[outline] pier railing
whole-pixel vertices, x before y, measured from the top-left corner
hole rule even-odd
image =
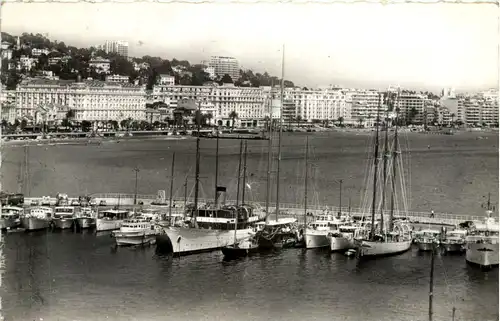
[[[426,224],[450,224],[454,225],[466,221],[481,222],[485,216],[479,216],[460,214],[423,212],[413,211],[404,212],[400,211],[395,211],[395,217],[404,217],[408,219],[412,222]],[[150,205],[154,203],[158,204],[158,199],[157,195],[116,193],[101,193],[89,195],[99,204],[103,201],[108,206],[114,206],[118,205],[125,206],[133,206],[135,197],[138,204]],[[332,215],[336,215],[340,211],[343,215],[349,213],[353,216],[359,216],[370,217],[371,215],[366,209],[341,207],[328,204],[318,205],[311,204],[306,211],[314,215],[321,215],[326,208]],[[302,222],[304,214],[304,209],[303,204],[295,203],[280,203],[280,215],[294,216]],[[194,202],[194,198],[187,198],[180,197],[172,199],[175,208],[171,209],[173,214],[182,212],[184,203],[191,204]],[[248,202],[264,211],[265,211],[265,202]],[[275,215],[276,203],[269,203],[270,215]],[[213,199],[199,199],[199,204],[213,203]],[[41,198],[25,198],[25,203],[30,204],[31,200],[41,200]],[[161,202],[162,205],[168,205],[170,200],[166,199]],[[236,200],[226,200],[225,204],[234,204]],[[389,217],[389,211],[384,211],[384,217]],[[377,216],[380,217],[380,211]],[[74,199],[70,197],[70,201]]]

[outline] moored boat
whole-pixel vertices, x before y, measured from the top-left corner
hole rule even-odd
[[[297,218],[280,218],[277,220],[270,220],[263,226],[262,230],[259,230],[256,234],[256,239],[261,249],[269,249],[276,248],[291,247],[293,242],[297,237],[296,227],[297,223]]]
[[[330,244],[330,250],[333,252],[338,251],[342,251],[346,250],[355,249],[354,236],[356,233],[356,231],[362,228],[361,225],[356,225],[353,224],[349,225],[343,225],[339,226],[338,230],[330,233],[328,235],[329,240]]]
[[[471,264],[480,266],[482,268],[490,268],[499,265],[499,229],[500,231],[499,223],[495,219],[491,217],[491,211],[488,211],[488,217],[483,224],[475,224],[471,229],[468,236],[466,238],[466,261]]]
[[[54,208],[54,217],[53,219],[54,227],[60,229],[68,229],[72,227],[75,221],[75,208],[72,206],[59,206]]]
[[[305,230],[303,234],[305,246],[307,249],[329,247],[331,244],[331,239],[327,236],[331,233],[338,231],[339,227],[346,222],[339,219],[335,218],[330,214],[326,210],[322,215],[318,216]]]
[[[2,206],[2,209],[0,219],[0,229],[8,229],[15,228],[21,225],[21,217],[24,213],[24,209],[20,207],[12,206]]]
[[[48,228],[52,222],[53,216],[53,211],[51,207],[46,207],[40,206],[42,207],[37,207],[31,208],[29,213],[24,215],[21,219],[21,226],[27,231],[43,230]]]
[[[253,237],[243,240],[237,243],[228,245],[222,248],[221,250],[225,258],[230,259],[248,256],[259,252],[258,244]]]
[[[419,251],[430,251],[434,249],[436,245],[439,245],[440,241],[439,242],[439,237],[441,233],[439,230],[428,229],[424,229],[424,230],[417,231],[413,233],[414,237],[414,241],[416,245],[417,244]]]
[[[77,215],[75,221],[79,228],[82,229],[87,229],[92,227],[96,225],[95,215],[94,211],[91,208],[87,207],[83,207]]]
[[[105,231],[110,231],[119,229],[123,221],[129,217],[129,212],[125,210],[117,210],[111,209],[113,210],[104,210],[98,212],[98,216],[96,220],[96,232]]]
[[[461,229],[455,229],[457,230],[447,231],[443,239],[440,244],[444,252],[449,253],[454,253],[463,252],[465,249],[465,242],[468,231]]]
[[[133,218],[124,220],[121,225],[119,231],[113,231],[112,234],[118,246],[125,245],[143,245],[147,244],[149,245],[157,243],[155,237],[156,233],[155,226],[151,222],[150,218],[139,217],[141,218]]]

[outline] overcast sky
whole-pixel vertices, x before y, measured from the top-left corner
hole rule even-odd
[[[303,86],[311,86],[335,84],[355,87],[382,88],[390,84],[419,89],[426,88],[436,90],[445,87],[454,87],[458,90],[474,90],[499,87],[499,31],[498,6],[485,4],[434,4],[430,5],[414,4],[384,5],[374,4],[211,4],[105,3],[99,4],[77,3],[5,3],[2,9],[2,30],[15,35],[23,32],[48,33],[48,37],[79,47],[99,44],[106,40],[125,40],[130,42],[130,56],[148,55],[189,60],[192,64],[207,60],[212,55],[227,55],[236,57],[242,66],[258,72],[266,71],[277,76],[281,76],[281,45],[285,43],[285,78]]]

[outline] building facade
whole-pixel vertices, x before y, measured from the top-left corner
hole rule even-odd
[[[116,53],[122,56],[127,58],[128,56],[128,50],[129,46],[128,42],[124,41],[107,41],[102,45],[98,47],[107,53]]]
[[[216,77],[223,77],[226,73],[232,78],[233,83],[238,80],[240,75],[239,72],[239,64],[236,58],[230,57],[216,56],[212,56],[210,62],[209,67],[212,67]]]
[[[58,81],[43,79],[28,79],[20,83],[16,90],[16,100],[17,118],[28,117],[34,118],[40,106],[52,104],[69,108],[75,112],[74,120],[78,122],[84,121],[99,122],[105,122],[111,120],[119,121],[130,118],[134,120],[146,120],[145,110],[146,100],[145,87],[126,83],[113,83],[97,81],[85,81],[81,82],[67,81]]]
[[[120,83],[127,83],[129,82],[129,78],[128,76],[118,75],[110,75],[105,77],[107,82]]]
[[[11,124],[15,123],[16,115],[16,103],[15,105],[16,92],[13,90],[6,90],[5,86],[2,85],[2,89],[0,95],[0,103],[2,110],[2,121],[4,120]]]
[[[110,73],[110,61],[111,60],[100,57],[98,57],[91,59],[89,62],[89,68],[94,68],[98,71],[96,72],[108,74]]]

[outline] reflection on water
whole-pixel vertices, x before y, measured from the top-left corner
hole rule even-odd
[[[425,320],[427,316],[430,258],[428,253],[419,253],[416,249],[398,256],[360,262],[342,254],[319,250],[289,249],[273,251],[226,262],[221,252],[217,252],[181,257],[156,253],[155,247],[121,247],[113,250],[113,239],[86,231],[79,233],[65,232],[61,233],[40,232],[8,234],[6,243],[7,271],[5,278],[4,308],[8,320],[31,320],[41,318],[48,320],[159,320],[171,319],[194,320],[205,319],[236,320],[302,320],[314,317],[319,320]],[[463,256],[436,255],[435,265],[434,318],[451,319],[452,307],[457,307],[456,320],[496,320],[498,316],[498,270],[484,272],[467,265]]]

